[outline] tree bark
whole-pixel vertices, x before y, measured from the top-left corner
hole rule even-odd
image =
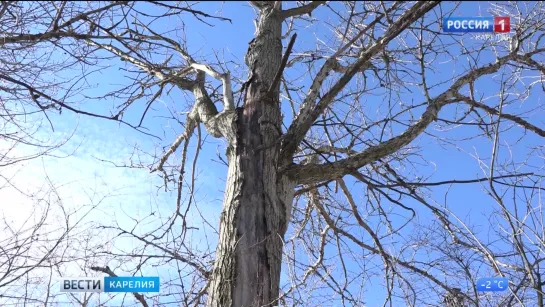
[[[237,131],[236,139],[232,141],[227,151],[229,167],[222,213],[220,220],[220,231],[215,264],[208,293],[207,306],[213,307],[220,306],[246,307],[251,306],[276,305],[279,292],[283,242],[293,199],[294,185],[287,177],[278,176],[278,158],[279,148],[277,141],[281,134],[281,126],[282,120],[279,99],[279,86],[276,84],[269,96],[267,92],[280,66],[282,55],[281,28],[282,20],[278,10],[270,3],[263,2],[261,8],[255,37],[250,44],[245,60],[251,72],[249,79],[243,109],[237,109],[236,123]]]

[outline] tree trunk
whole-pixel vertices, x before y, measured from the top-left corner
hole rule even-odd
[[[281,133],[282,120],[279,99],[279,85],[275,86],[270,96],[266,94],[280,66],[282,54],[281,31],[282,21],[270,4],[264,3],[260,14],[255,38],[250,44],[246,57],[246,63],[251,71],[243,108],[237,110],[236,122],[237,132],[236,140],[229,147],[227,151],[229,166],[226,190],[220,222],[220,231],[215,264],[209,288],[207,306],[221,306],[246,307],[251,306],[276,305],[279,293],[283,240],[293,199],[294,184],[288,179],[277,176],[277,167],[279,145],[277,141]]]

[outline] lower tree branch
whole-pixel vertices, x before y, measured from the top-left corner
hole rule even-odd
[[[217,72],[208,65],[206,65],[195,63],[190,64],[194,69],[202,71],[215,78],[218,80],[222,81],[223,85],[224,106],[224,110],[234,110],[235,107],[230,76],[229,72],[221,74]]]
[[[431,102],[417,123],[409,128],[402,134],[387,141],[371,147],[359,153],[339,161],[325,164],[315,164],[290,166],[284,171],[287,175],[296,180],[298,184],[310,184],[322,181],[339,178],[353,170],[355,170],[381,158],[395,152],[408,144],[423,132],[431,122],[435,120],[441,107],[451,101],[450,93],[441,95]]]
[[[195,99],[195,104],[187,116],[186,125],[184,132],[178,136],[169,149],[160,160],[158,164],[151,172],[158,171],[164,171],[163,167],[170,155],[174,153],[184,141],[188,141],[192,135],[196,126],[200,123],[204,124],[209,134],[215,137],[225,137],[230,144],[235,140],[236,134],[236,127],[233,126],[235,113],[233,109],[225,109],[220,113],[209,97],[204,86],[204,76],[202,72],[197,74],[198,80],[192,89]]]
[[[363,151],[338,161],[322,164],[290,165],[281,169],[281,172],[296,180],[298,184],[311,184],[336,179],[354,171],[372,162],[394,153],[411,142],[423,132],[437,117],[438,113],[442,107],[457,100],[458,91],[465,85],[484,75],[491,74],[497,72],[499,68],[508,62],[519,56],[515,53],[511,53],[503,57],[498,58],[495,62],[470,71],[466,74],[455,81],[449,89],[431,101],[428,102],[428,106],[417,123],[410,127],[403,133],[377,145],[369,147]]]
[[[235,134],[235,129],[232,125],[235,114],[234,100],[229,72],[221,74],[214,70],[211,66],[198,63],[176,42],[170,39],[164,37],[148,29],[154,35],[163,39],[173,45],[188,62],[190,66],[178,71],[174,73],[166,73],[154,66],[124,52],[118,48],[111,45],[100,44],[93,41],[88,41],[89,44],[106,50],[131,63],[146,72],[165,82],[168,80],[183,90],[187,90],[192,91],[195,98],[195,103],[187,117],[185,130],[182,134],[178,136],[169,149],[163,156],[156,167],[150,171],[153,172],[158,170],[164,172],[164,165],[168,159],[179,147],[183,141],[188,141],[192,135],[195,128],[199,123],[203,123],[209,134],[215,137],[224,137],[229,141],[234,140]],[[220,113],[214,104],[211,100],[205,88],[205,73],[223,82],[224,109]],[[184,77],[190,70],[195,70],[197,73],[195,80],[189,80]]]
[[[313,1],[308,4],[298,7],[282,11],[281,12],[281,17],[285,19],[286,18],[308,14],[310,15],[315,9],[321,5],[326,3],[328,1]]]

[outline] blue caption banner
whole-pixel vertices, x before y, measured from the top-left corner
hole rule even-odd
[[[477,280],[476,289],[477,291],[484,292],[499,292],[504,291],[508,289],[509,283],[507,278],[494,277],[492,278],[481,278]]]
[[[159,277],[104,277],[104,292],[159,292]]]
[[[470,32],[481,33],[494,33],[494,17],[443,17],[443,23],[442,28],[443,32],[450,32],[452,33],[457,32],[466,33]]]

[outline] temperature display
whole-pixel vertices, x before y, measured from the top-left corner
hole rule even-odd
[[[508,288],[509,283],[507,278],[501,278],[497,277],[499,278],[482,278],[478,280],[476,285],[477,291],[490,292],[499,292],[507,290]]]

